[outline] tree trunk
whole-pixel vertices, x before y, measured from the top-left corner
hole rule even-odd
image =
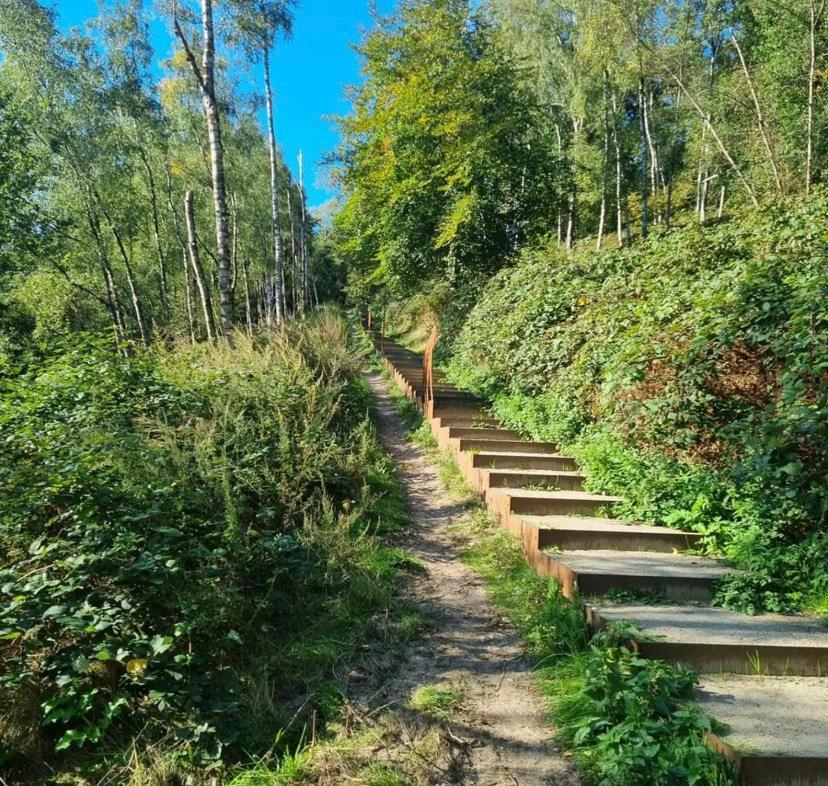
[[[739,59],[754,105],[757,119],[757,123],[762,140],[767,153],[769,162],[772,170],[774,180],[778,193],[782,194],[782,184],[767,130],[766,122],[762,110],[754,85],[740,46],[735,36],[731,32],[730,37]]]
[[[189,332],[191,341],[194,345],[196,342],[195,322],[193,311],[189,269],[187,247],[182,245],[182,255],[185,295],[185,301]]]
[[[116,337],[116,344],[126,339],[126,323],[120,305],[114,276],[100,231],[98,220],[91,212],[87,212],[87,218],[92,235],[96,242],[106,294],[106,298]]]
[[[644,92],[644,78],[640,75],[638,90],[638,105],[641,167],[640,186],[642,238],[646,238],[648,233],[648,197],[649,193],[648,170],[648,151],[646,125],[646,114]]]
[[[645,127],[651,163],[651,186],[654,199],[659,199],[659,192],[663,194],[665,187],[665,180],[660,162],[658,148],[653,129],[653,118],[654,96],[652,89],[649,94],[649,102],[645,104]],[[656,204],[656,219],[659,224],[663,219],[662,204],[659,200]]]
[[[199,294],[204,316],[206,333],[209,341],[214,341],[216,334],[216,329],[213,314],[213,310],[208,283],[205,278],[199,257],[193,206],[193,192],[189,189],[185,195],[185,217],[188,240],[188,249],[190,261]]]
[[[697,184],[696,207],[700,223],[704,223],[706,216],[707,185],[709,178],[709,171],[707,167],[708,159],[707,130],[712,121],[712,116],[709,110],[703,119],[701,139],[701,148]],[[715,73],[715,65],[718,49],[717,40],[714,36],[709,43],[710,56],[708,60],[708,82],[711,96],[713,92]]]
[[[825,0],[817,4],[815,0],[809,0],[809,60],[807,106],[806,133],[805,189],[806,196],[810,194],[813,181],[813,135],[816,76],[817,53],[816,44],[816,32],[825,8]]]
[[[300,149],[298,158],[299,168],[300,212],[300,230],[301,282],[301,310],[303,311],[308,306],[309,300],[309,273],[308,266],[309,265],[308,254],[306,228],[305,194],[304,190],[303,167],[303,155]]]
[[[107,222],[116,241],[117,246],[123,262],[132,305],[141,342],[145,346],[149,346],[149,338],[145,323],[143,309],[132,271],[130,260],[122,239],[112,219],[104,212]]]
[[[314,307],[317,308],[319,307],[319,301],[317,289],[316,284],[316,278],[313,269],[312,264],[309,268]]]
[[[143,149],[139,147],[139,153],[147,178],[147,182],[150,198],[153,226],[153,233],[159,268],[159,280],[162,311],[165,321],[169,321],[169,306],[167,284],[166,261],[161,240],[158,205],[154,179],[148,159]]]
[[[604,129],[602,163],[602,187],[596,247],[597,252],[601,250],[606,219],[607,201],[609,186],[608,169],[609,171],[609,149],[610,139],[608,111],[608,98],[606,94],[606,83],[605,83],[604,106]]]
[[[273,241],[275,290],[274,296],[277,324],[282,324],[284,317],[284,302],[283,244],[281,232],[280,203],[277,181],[277,157],[274,114],[268,48],[264,47],[262,53],[264,69],[268,130],[270,175],[271,209]]]
[[[192,343],[196,343],[196,333],[192,299],[192,293],[190,281],[188,255],[188,242],[181,230],[177,213],[174,207],[172,178],[168,167],[165,171],[166,181],[166,190],[167,202],[175,235],[179,242],[182,253],[185,291],[185,302],[187,314],[189,331]]]
[[[720,194],[717,212],[717,218],[721,218],[723,215],[725,202],[726,192],[726,184],[722,184],[720,190]]]
[[[245,298],[245,311],[246,323],[248,334],[252,336],[253,332],[253,322],[252,309],[248,271],[248,264],[243,256],[241,263],[243,289]]]
[[[706,223],[706,215],[709,186],[710,181],[718,175],[713,175],[705,178],[701,185],[701,189],[699,207],[699,219],[700,223]]]
[[[574,245],[574,238],[577,216],[577,197],[574,186],[569,195],[567,217],[566,242],[566,250],[571,251]]]
[[[629,204],[629,199],[627,194],[624,194],[622,202],[623,206],[623,218],[625,238],[625,242],[627,246],[632,246],[632,241],[631,226]]]
[[[225,338],[232,347],[233,309],[232,294],[229,284],[229,266],[230,260],[228,230],[228,214],[219,108],[216,100],[214,75],[215,63],[215,44],[212,0],[201,0],[203,41],[202,46],[202,63],[200,68],[174,12],[173,19],[175,32],[181,43],[200,90],[208,135],[211,165],[210,169],[214,206],[221,320]]]
[[[651,164],[650,169],[650,182],[651,194],[654,198],[657,196],[659,188],[657,154],[653,140],[651,124],[651,112],[653,103],[652,96],[652,91],[650,91],[648,96],[645,96],[644,109],[644,126],[650,159]]]
[[[563,212],[562,207],[559,203],[557,214],[557,246],[560,247],[563,241]],[[563,154],[562,137],[558,123],[556,122],[554,126],[556,134],[558,155],[560,160],[563,161]]]
[[[615,187],[616,209],[616,228],[617,240],[619,248],[624,246],[623,229],[623,199],[622,168],[621,152],[618,134],[617,116],[618,114],[617,99],[614,88],[610,85],[609,72],[605,70],[605,80],[611,97],[612,113],[612,134],[615,156]]]
[[[257,287],[255,301],[258,318],[257,321],[260,326],[263,322],[262,303],[262,299],[260,289],[260,287]]]
[[[578,219],[579,197],[576,174],[577,164],[574,156],[579,144],[582,126],[582,121],[574,118],[572,120],[572,152],[573,170],[571,174],[570,192],[568,206],[568,213],[566,243],[567,250],[571,251],[574,247],[574,243]]]
[[[298,310],[298,294],[297,290],[298,278],[298,273],[297,256],[295,238],[295,227],[294,216],[292,208],[291,189],[289,184],[287,191],[287,197],[288,213],[290,221],[292,272],[291,278],[292,290],[292,312],[295,314]]]
[[[231,223],[232,227],[231,232],[231,251],[230,280],[229,284],[232,295],[235,296],[238,274],[237,258],[238,256],[238,225],[237,204],[234,192],[231,196]]]

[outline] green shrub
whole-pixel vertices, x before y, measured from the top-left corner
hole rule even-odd
[[[694,687],[699,679],[694,673],[659,661],[642,659],[616,641],[610,632],[593,637],[587,654],[580,690],[563,699],[558,708],[558,716],[564,723],[560,737],[576,748],[589,781],[609,786],[669,786],[683,784],[694,786],[732,783],[732,775],[726,762],[705,744],[703,735],[711,730],[711,721],[692,703]]]
[[[374,537],[400,525],[401,507],[392,466],[382,452],[366,418],[370,398],[340,318],[328,314],[253,341],[237,336],[237,349],[201,345],[120,358],[103,339],[73,337],[71,345],[31,363],[26,373],[6,378],[0,398],[0,488],[0,548],[5,556],[0,576],[0,763],[20,767],[42,749],[72,750],[139,734],[148,743],[161,737],[200,766],[213,766],[223,757],[268,748],[280,726],[287,724],[330,675],[331,666],[349,653],[371,613],[388,605],[399,560]]]

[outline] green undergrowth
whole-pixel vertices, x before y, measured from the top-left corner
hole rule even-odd
[[[744,612],[822,610],[828,591],[828,547],[826,479],[828,475],[828,314],[824,306],[828,289],[828,194],[819,193],[810,200],[703,226],[691,225],[668,233],[661,231],[634,248],[598,253],[582,249],[569,256],[550,245],[525,252],[520,262],[495,276],[463,316],[451,304],[445,315],[441,353],[455,382],[493,402],[495,416],[532,438],[554,442],[578,459],[592,490],[622,495],[626,500],[619,512],[625,518],[685,528],[701,533],[707,552],[725,556],[743,571],[724,580],[716,601]]]
[[[404,552],[387,544],[407,520],[394,466],[380,446],[369,417],[371,395],[360,373],[361,354],[348,338],[345,322],[334,312],[325,312],[269,335],[236,337],[236,348],[205,345],[154,349],[123,358],[103,338],[74,336],[68,344],[20,356],[0,370],[0,553],[0,775],[6,783],[127,783],[131,786],[215,783],[257,761],[287,761],[312,734],[321,739],[342,716],[343,679],[353,664],[368,657],[371,672],[374,648],[396,649],[420,631],[422,619],[399,602],[394,589],[404,573],[419,569]]]
[[[454,498],[466,504],[470,513],[455,531],[462,544],[464,561],[484,579],[490,597],[522,635],[560,742],[573,751],[586,783],[604,786],[734,786],[737,780],[728,763],[704,743],[704,735],[711,730],[711,722],[693,702],[693,689],[699,678],[694,672],[659,661],[640,658],[626,646],[630,631],[620,624],[593,636],[586,625],[580,602],[564,598],[554,580],[540,576],[526,563],[517,541],[496,524],[468,486],[456,462],[440,450],[425,424],[409,434],[437,466],[440,481]],[[393,397],[394,381],[386,378]],[[425,699],[437,701],[432,690]]]

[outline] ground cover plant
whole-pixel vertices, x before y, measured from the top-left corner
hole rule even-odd
[[[824,609],[828,588],[825,478],[828,474],[828,315],[825,310],[828,199],[823,195],[801,205],[787,205],[708,227],[693,226],[661,235],[638,247],[600,254],[585,250],[568,256],[551,246],[525,253],[521,262],[491,279],[457,335],[443,335],[443,352],[454,380],[494,401],[494,412],[510,426],[576,454],[593,489],[625,496],[624,516],[701,531],[707,547],[728,557],[747,572],[725,580],[718,601],[742,611]]]
[[[154,783],[147,773],[149,751],[155,768],[196,772],[204,779],[252,756],[277,755],[301,738],[303,726],[313,723],[318,735],[339,709],[336,666],[351,657],[374,613],[393,607],[392,590],[405,558],[381,539],[399,526],[403,514],[392,466],[378,445],[367,417],[371,397],[359,375],[359,353],[350,348],[343,320],[328,312],[254,340],[238,335],[235,348],[207,345],[160,348],[126,358],[114,352],[109,339],[76,335],[62,346],[23,355],[4,366],[0,386],[0,487],[0,551],[0,768],[8,782],[47,781],[52,767],[95,781],[105,777]],[[403,639],[416,625],[393,626]]]

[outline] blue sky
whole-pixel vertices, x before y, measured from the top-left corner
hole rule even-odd
[[[345,85],[357,83],[359,72],[358,58],[349,46],[359,41],[361,28],[370,26],[369,0],[299,0],[292,40],[278,42],[272,69],[272,77],[276,95],[277,135],[289,166],[297,174],[297,154],[301,147],[305,158],[305,184],[310,205],[320,205],[335,194],[326,187],[320,163],[326,153],[335,147],[338,135],[324,116],[347,112],[348,106],[343,97]],[[98,16],[97,0],[58,0],[54,3],[61,27],[82,26],[86,20]],[[160,20],[152,25],[153,42],[159,59],[167,58],[171,51],[171,39],[166,21]],[[379,0],[377,7],[381,13],[388,13],[394,6],[394,0]],[[260,67],[252,75],[258,89],[261,85]]]

